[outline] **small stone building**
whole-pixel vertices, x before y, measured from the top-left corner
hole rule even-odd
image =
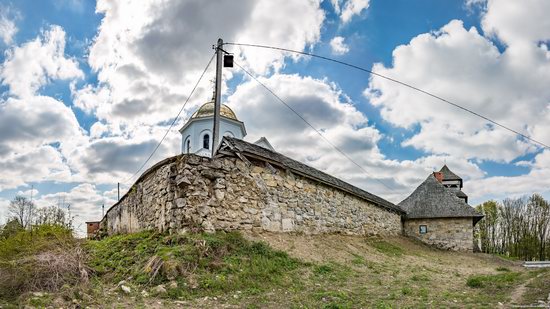
[[[461,191],[463,183],[462,179],[454,173],[445,165],[440,171],[429,175],[425,181],[407,198],[398,204],[406,213],[403,219],[403,231],[405,235],[418,239],[423,242],[441,249],[460,251],[473,251],[474,246],[473,233],[474,226],[483,216],[467,203],[467,195]]]

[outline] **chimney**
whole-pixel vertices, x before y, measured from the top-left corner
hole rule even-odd
[[[441,172],[433,172],[434,177],[438,180],[438,182],[442,183],[443,179],[443,173]]]

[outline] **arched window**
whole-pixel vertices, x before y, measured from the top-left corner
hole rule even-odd
[[[209,134],[205,134],[203,137],[203,148],[205,149],[209,149],[210,140],[209,138]]]
[[[190,144],[190,139],[188,139],[186,143],[186,151],[188,155],[190,152],[191,145]]]

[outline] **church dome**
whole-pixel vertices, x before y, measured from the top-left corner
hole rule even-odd
[[[200,107],[191,117],[192,119],[196,118],[200,118],[212,116],[214,115],[214,102],[207,102]],[[235,114],[229,107],[224,104],[222,104],[220,110],[220,114],[221,116],[229,119],[238,120]]]

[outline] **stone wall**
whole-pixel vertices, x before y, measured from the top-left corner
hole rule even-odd
[[[400,214],[373,205],[365,200],[340,190],[278,168],[261,161],[246,162],[232,157],[210,159],[193,155],[181,155],[161,161],[142,175],[127,194],[109,210],[101,223],[102,227],[108,234],[134,232],[146,229],[154,229],[173,233],[199,227],[206,230],[234,230],[234,229],[281,232],[300,232],[308,234],[329,233],[339,233],[365,235],[394,235],[401,234],[402,228]]]
[[[409,219],[404,221],[403,228],[405,235],[416,238],[425,243],[444,250],[463,251],[473,251],[473,218],[436,218],[434,219]],[[427,225],[427,234],[420,234],[419,229],[420,225]]]

